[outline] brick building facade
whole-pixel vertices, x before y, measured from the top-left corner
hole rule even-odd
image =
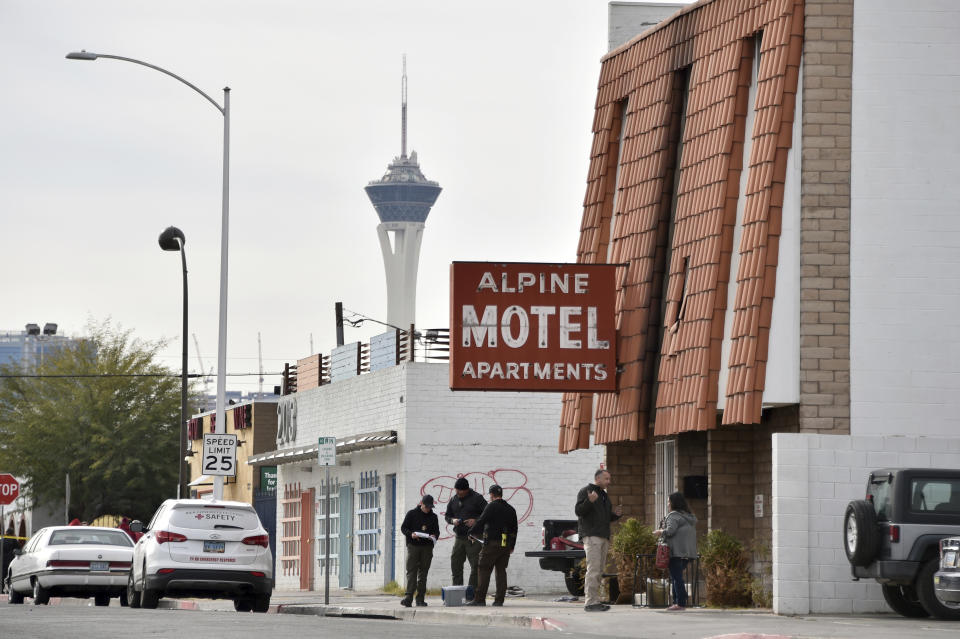
[[[756,573],[772,562],[774,610],[791,613],[884,610],[876,584],[852,584],[840,540],[842,514],[848,500],[860,497],[869,467],[956,463],[960,377],[950,353],[960,353],[960,303],[951,284],[960,274],[958,222],[949,214],[958,195],[956,125],[944,109],[957,107],[954,40],[960,30],[958,7],[932,0],[911,4],[846,0],[700,0],[609,52],[602,62],[578,260],[622,264],[618,294],[618,393],[565,395],[560,434],[560,452],[601,444],[616,480],[611,490],[656,523],[672,490],[685,491],[702,533],[723,528],[753,549]],[[942,118],[937,123],[921,115],[926,103]],[[694,488],[705,479],[706,494]]]

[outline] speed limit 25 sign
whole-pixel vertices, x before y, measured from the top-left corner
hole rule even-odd
[[[204,433],[203,441],[202,474],[210,476],[236,476],[237,444],[237,435],[233,434]]]

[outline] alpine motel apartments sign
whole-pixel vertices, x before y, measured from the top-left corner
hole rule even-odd
[[[454,390],[554,391],[608,392],[616,390],[615,313],[615,265],[466,262],[453,262],[451,268],[450,388]]]

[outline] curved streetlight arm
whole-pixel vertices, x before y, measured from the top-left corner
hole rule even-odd
[[[225,408],[225,388],[227,333],[227,306],[229,209],[230,87],[224,87],[224,102],[222,106],[197,87],[183,78],[160,67],[135,59],[113,55],[92,53],[82,50],[78,52],[71,52],[66,55],[66,59],[92,61],[102,57],[129,62],[153,69],[171,77],[194,90],[216,107],[223,117],[223,160],[221,246],[218,355],[216,412],[217,428],[226,430]],[[213,495],[215,500],[223,500],[223,476],[215,475]]]
[[[201,95],[218,109],[221,114],[224,114],[224,108],[206,93],[190,82],[179,76],[161,67],[139,60],[127,57],[107,54],[101,54],[89,52],[83,50],[80,52],[72,52],[66,55],[66,59],[87,60],[95,60],[101,58],[113,59],[135,63],[153,69],[169,76],[177,80],[186,85]]]

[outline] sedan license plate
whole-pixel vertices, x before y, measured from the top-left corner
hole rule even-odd
[[[225,553],[225,541],[214,541],[204,540],[203,550],[204,552],[215,553]]]
[[[105,572],[109,571],[109,562],[101,561],[91,561],[90,564],[90,571],[101,572]]]

